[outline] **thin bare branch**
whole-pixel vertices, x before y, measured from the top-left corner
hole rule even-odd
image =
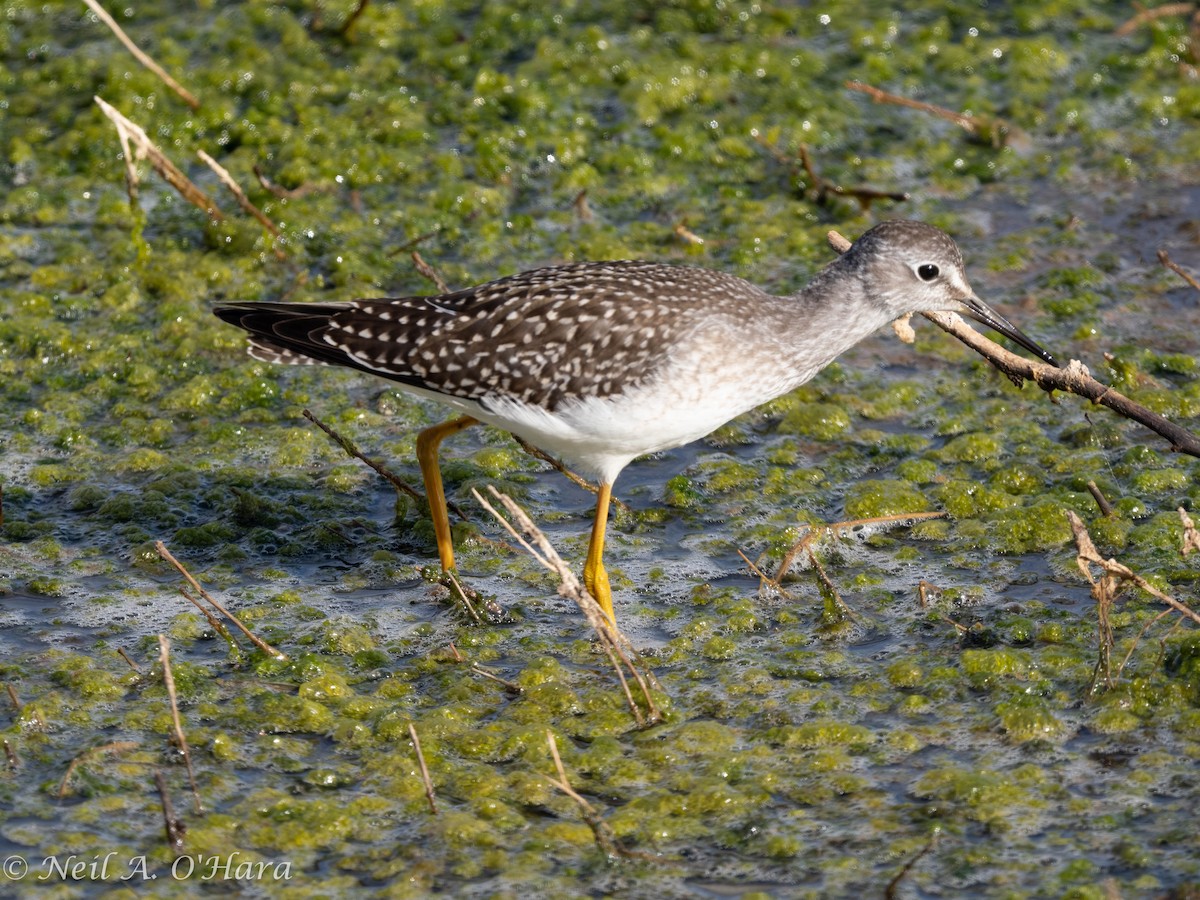
[[[233,614],[208,593],[191,574],[169,551],[163,541],[155,541],[155,548],[160,557],[175,567],[201,597],[230,621],[256,646],[265,653],[277,659],[284,660],[288,658],[284,653],[276,649],[261,639],[251,631]]]
[[[409,497],[424,506],[429,505],[426,496],[406,482],[381,463],[368,457],[350,440],[326,424],[307,409],[302,409],[302,415],[318,427],[345,451],[348,455],[361,461],[374,470],[392,485],[396,491]],[[461,518],[466,518],[457,507],[448,503],[449,507]]]
[[[661,713],[654,700],[647,677],[631,660],[637,654],[628,640],[611,621],[540,530],[518,504],[489,484],[488,490],[504,507],[517,526],[504,517],[474,488],[472,492],[476,499],[538,563],[556,575],[560,582],[558,591],[561,596],[574,600],[587,618],[616,673],[632,713],[640,727],[661,720]],[[633,696],[625,675],[626,670],[637,683],[647,711],[645,716]]]
[[[420,741],[413,722],[409,722],[408,727],[415,754],[417,759],[431,813],[437,816],[438,812],[431,777],[422,751]]]
[[[139,744],[133,741],[115,741],[82,751],[74,758],[69,765],[60,783],[57,793],[58,799],[62,799],[66,796],[69,783],[77,768],[87,764],[100,757],[125,753],[137,748]]]
[[[153,773],[160,799],[160,804],[163,814],[165,833],[168,845],[175,853],[181,853],[184,847],[184,838],[187,828],[183,821],[176,816],[169,794],[165,779],[161,772],[157,770]]]
[[[170,643],[165,635],[159,633],[158,638],[160,653],[160,663],[162,667],[164,685],[167,691],[173,722],[174,735],[184,760],[192,793],[194,811],[198,815],[203,812],[189,748],[183,728],[177,700],[176,689],[170,662]]]
[[[157,172],[185,199],[214,219],[222,220],[224,216],[217,204],[189,179],[149,138],[144,130],[96,95],[95,102],[116,127],[125,160],[127,187],[132,205],[137,201],[137,177],[133,159],[146,159]]]
[[[975,330],[953,312],[925,312],[924,316],[980,354],[1018,386],[1026,380],[1032,381],[1046,391],[1061,390],[1078,395],[1111,409],[1120,415],[1138,422],[1168,440],[1173,451],[1200,458],[1200,437],[1129,399],[1114,389],[1092,378],[1087,368],[1079,360],[1073,360],[1063,369],[1016,354],[993,342]],[[836,232],[829,232],[829,241],[835,250],[843,254],[852,244]]]
[[[1179,275],[1193,288],[1200,291],[1200,282],[1186,270],[1170,259],[1168,252],[1160,249],[1157,253],[1157,257],[1162,265]]]
[[[193,110],[198,110],[200,106],[199,100],[179,84],[150,57],[138,48],[107,11],[102,8],[96,0],[82,0],[101,22],[109,28],[117,38],[141,64],[159,78]]]
[[[859,81],[851,80],[844,84],[848,89],[864,93],[877,103],[884,103],[919,110],[954,123],[972,136],[986,141],[995,147],[1002,147],[1008,139],[1023,133],[1012,124],[999,117],[978,116],[955,112],[947,108],[899,96]]]
[[[1110,517],[1114,514],[1114,510],[1111,504],[1104,495],[1098,486],[1095,481],[1089,480],[1086,485],[1097,504],[1102,514],[1106,517]]]
[[[221,181],[231,192],[242,209],[255,218],[273,237],[278,238],[281,234],[280,229],[255,205],[248,198],[231,174],[204,150],[198,150],[197,155],[217,176]],[[282,251],[276,248],[276,255],[282,257]]]
[[[1186,15],[1195,11],[1197,7],[1194,3],[1172,3],[1148,9],[1136,1],[1133,5],[1138,11],[1134,16],[1125,22],[1114,31],[1114,35],[1118,37],[1127,36],[1144,24],[1165,17],[1176,15]]]
[[[452,292],[448,284],[442,277],[417,251],[413,250],[410,255],[415,267],[420,274],[432,282],[436,287],[440,294],[447,294]]]

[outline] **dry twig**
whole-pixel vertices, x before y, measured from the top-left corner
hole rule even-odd
[[[203,812],[189,749],[182,725],[177,699],[176,689],[170,662],[170,644],[165,635],[159,634],[158,638],[164,685],[167,691],[172,716],[174,735],[184,760],[192,792],[194,812],[198,815]]]
[[[425,261],[417,251],[413,250],[410,254],[415,267],[420,274],[432,282],[436,287],[440,294],[450,294],[451,290],[448,284],[436,270],[430,264]]]
[[[368,457],[360,451],[354,443],[326,424],[307,409],[302,409],[302,415],[316,425],[350,456],[363,462],[391,484],[398,493],[406,495],[423,506],[428,507],[428,502],[425,496],[394,473],[383,464]],[[454,511],[459,517],[465,519],[464,515],[455,505],[448,503],[448,507]]]
[[[252,632],[234,615],[207,592],[183,565],[171,554],[162,541],[155,541],[155,548],[160,557],[175,567],[204,600],[217,610],[231,622],[253,643],[263,652],[277,659],[286,660],[287,656],[264,641]]]
[[[1024,134],[1015,126],[1000,117],[977,116],[959,113],[943,107],[903,97],[852,79],[844,84],[848,89],[864,93],[876,102],[906,107],[922,111],[952,122],[960,127],[973,137],[986,142],[997,148],[1002,147],[1010,140]]]
[[[303,184],[293,189],[287,189],[270,179],[259,165],[255,164],[252,169],[261,186],[275,196],[281,199],[297,199],[314,192],[328,190],[330,188],[322,188],[310,183]]]
[[[893,900],[898,894],[898,888],[901,882],[921,859],[933,850],[940,836],[940,829],[936,829],[924,847],[909,860],[905,864],[894,878],[888,884],[885,890],[885,900]]]
[[[168,844],[174,852],[181,853],[184,847],[184,838],[187,828],[183,821],[176,816],[169,794],[165,779],[161,772],[156,770],[154,774],[155,781],[160,798],[160,805],[163,813],[165,833]]]
[[[1200,282],[1186,270],[1170,259],[1168,252],[1160,249],[1157,253],[1157,257],[1162,265],[1179,275],[1193,288],[1200,291]]]
[[[256,219],[273,237],[278,238],[281,234],[280,229],[255,205],[248,198],[240,186],[228,171],[203,150],[198,150],[197,155],[217,176],[220,181],[229,189],[242,209]],[[277,257],[283,258],[282,250],[275,248]]]
[[[685,223],[681,221],[674,226],[673,233],[679,238],[686,243],[699,246],[705,243],[704,239],[688,228]]]
[[[1087,368],[1077,360],[1073,360],[1063,369],[1018,355],[993,342],[976,331],[956,314],[948,312],[925,312],[924,316],[977,352],[1019,387],[1028,379],[1046,391],[1061,390],[1076,394],[1111,409],[1124,417],[1134,420],[1170,441],[1172,450],[1200,458],[1200,438],[1162,416],[1132,401],[1114,389],[1092,378]],[[853,244],[836,232],[829,232],[830,245],[839,253],[845,253]]]
[[[819,174],[813,162],[807,145],[799,144],[799,161],[768,143],[764,137],[755,130],[752,135],[760,145],[778,162],[798,173],[801,168],[808,180],[807,191],[820,206],[828,203],[830,195],[848,197],[856,200],[864,213],[869,210],[874,201],[884,199],[900,202],[910,199],[908,192],[880,190],[861,186],[847,188],[825,178]]]
[[[1089,480],[1086,485],[1089,491],[1092,495],[1103,516],[1110,517],[1114,514],[1114,510],[1111,504],[1104,495],[1094,480]]]
[[[580,809],[582,817],[592,830],[598,847],[609,857],[626,856],[628,854],[617,840],[611,828],[601,817],[597,810],[569,784],[558,750],[553,732],[548,729],[546,733],[549,748],[556,768],[557,778],[547,778],[548,782],[576,802]]]
[[[193,110],[198,110],[200,106],[198,99],[180,85],[150,57],[139,49],[112,17],[94,0],[84,0],[85,4],[90,8],[100,21],[108,27],[118,39],[134,56],[141,64],[159,78]]]
[[[1161,18],[1176,15],[1185,15],[1199,11],[1196,4],[1188,2],[1165,4],[1161,6],[1148,9],[1138,2],[1132,3],[1137,13],[1114,31],[1114,35],[1118,37],[1127,36],[1144,24]]]
[[[1096,681],[1103,675],[1107,687],[1112,688],[1114,675],[1111,669],[1111,653],[1113,637],[1109,614],[1116,597],[1125,583],[1129,583],[1154,597],[1182,616],[1200,625],[1200,615],[1185,604],[1158,589],[1117,560],[1102,558],[1081,519],[1071,510],[1067,514],[1077,547],[1077,565],[1092,589],[1092,593],[1097,602],[1100,633],[1100,654],[1092,686],[1094,690]],[[1092,576],[1091,565],[1100,567],[1100,578]]]
[[[1183,507],[1179,507],[1178,512],[1180,516],[1183,532],[1181,551],[1181,555],[1186,557],[1191,550],[1195,550],[1200,551],[1200,531],[1198,531],[1193,521],[1189,516]]]
[[[426,795],[432,814],[437,815],[438,811],[435,799],[434,790],[431,778],[421,747],[419,738],[413,723],[409,722],[408,727],[415,754],[418,762],[424,785]]]
[[[510,498],[489,484],[488,491],[506,510],[516,524],[509,521],[476,490],[471,490],[478,503],[495,518],[539,564],[555,574],[560,582],[558,592],[561,596],[574,600],[583,612],[596,634],[617,675],[632,713],[639,726],[653,724],[661,720],[661,714],[653,698],[647,675],[642,673],[630,658],[636,654],[628,640],[614,625],[546,538],[520,506]],[[625,675],[626,670],[637,683],[646,709],[645,715],[634,698]]]
[[[513,440],[529,455],[549,465],[577,486],[593,494],[598,494],[600,488],[567,467],[564,462],[554,457],[530,443],[518,435],[509,433]],[[628,505],[616,497],[612,497],[610,503],[625,512],[629,511]]]
[[[95,102],[116,127],[125,162],[127,192],[132,206],[136,206],[138,181],[134,159],[146,159],[157,172],[185,199],[214,219],[221,220],[224,216],[214,201],[190,180],[149,138],[144,130],[96,95]]]

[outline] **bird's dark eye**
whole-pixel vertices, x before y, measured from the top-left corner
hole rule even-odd
[[[930,263],[926,263],[918,266],[916,270],[919,278],[923,281],[930,282],[937,278],[940,273],[940,269],[937,265]]]

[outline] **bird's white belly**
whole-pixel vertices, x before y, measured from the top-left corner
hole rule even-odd
[[[546,452],[559,456],[610,484],[624,466],[637,456],[684,445],[705,436],[731,419],[778,395],[788,387],[780,378],[745,377],[746,373],[733,371],[711,372],[669,373],[645,385],[605,398],[588,398],[563,406],[553,412],[512,401],[489,401],[486,408],[473,415],[523,437]]]

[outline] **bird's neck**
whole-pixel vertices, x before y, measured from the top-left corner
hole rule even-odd
[[[869,294],[860,278],[838,276],[827,268],[799,293],[781,299],[781,316],[777,322],[784,345],[785,358],[789,359],[798,385],[806,381],[844,352],[891,321],[895,315]]]

